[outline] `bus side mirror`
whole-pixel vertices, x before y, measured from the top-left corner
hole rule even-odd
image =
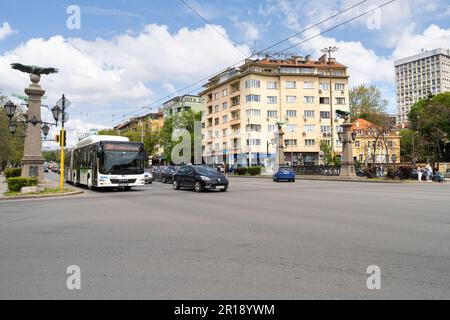
[[[97,150],[97,156],[98,158],[102,158],[103,156],[103,149],[100,147],[98,147]]]

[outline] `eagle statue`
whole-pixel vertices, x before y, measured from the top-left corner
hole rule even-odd
[[[17,63],[10,64],[13,69],[18,70],[22,72],[32,74],[39,75],[39,76],[43,74],[47,75],[59,72],[58,71],[58,69],[54,68],[44,68],[37,66],[32,65],[30,66]]]

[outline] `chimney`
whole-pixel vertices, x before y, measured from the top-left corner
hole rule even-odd
[[[311,55],[307,55],[305,58],[305,61],[308,62],[311,60]]]
[[[327,55],[328,54],[325,54],[323,55],[317,60],[324,64],[326,64],[328,60]]]

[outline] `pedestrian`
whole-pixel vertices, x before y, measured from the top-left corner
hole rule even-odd
[[[422,182],[422,177],[423,173],[421,168],[420,165],[417,169],[418,177],[418,181],[421,182]]]
[[[429,163],[426,167],[427,181],[429,183],[433,182],[432,181],[433,171]]]

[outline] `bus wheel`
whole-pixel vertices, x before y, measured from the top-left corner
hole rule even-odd
[[[92,180],[90,176],[88,176],[88,180],[87,185],[88,190],[92,191],[94,189],[92,184]]]

